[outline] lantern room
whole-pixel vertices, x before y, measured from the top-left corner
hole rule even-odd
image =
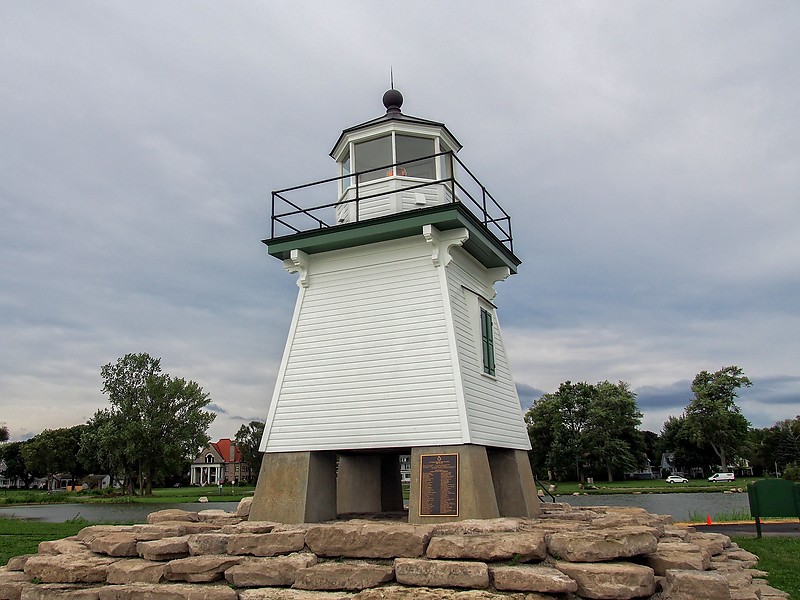
[[[452,202],[452,188],[441,184],[451,179],[455,171],[453,155],[461,149],[461,145],[443,124],[402,114],[401,109],[403,98],[399,91],[392,89],[383,94],[383,101],[386,111],[385,115],[350,128],[343,131],[331,153],[338,166],[339,180],[336,224],[343,224],[429,206]]]

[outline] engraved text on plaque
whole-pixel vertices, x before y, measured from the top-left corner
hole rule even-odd
[[[420,491],[419,516],[459,516],[459,456],[457,452],[451,454],[426,454],[420,456]]]

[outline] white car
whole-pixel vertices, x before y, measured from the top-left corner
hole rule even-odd
[[[735,481],[734,473],[728,472],[722,472],[720,473],[715,473],[710,477],[708,479],[709,482],[731,482]]]
[[[684,477],[676,475],[671,475],[666,478],[666,482],[670,484],[675,483],[688,483],[688,479]]]

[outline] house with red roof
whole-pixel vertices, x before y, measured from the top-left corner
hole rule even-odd
[[[251,477],[250,467],[242,461],[242,454],[231,439],[223,438],[216,442],[209,443],[191,463],[190,472],[190,485],[215,485],[221,482],[226,483],[250,481]]]

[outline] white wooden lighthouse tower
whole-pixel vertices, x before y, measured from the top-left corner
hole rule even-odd
[[[263,461],[250,519],[308,523],[335,518],[337,514],[403,510],[399,456],[411,454],[409,521],[417,523],[504,516],[532,516],[540,511],[527,454],[530,445],[502,339],[494,300],[496,283],[515,273],[520,261],[513,252],[510,217],[454,154],[462,147],[443,124],[402,114],[402,94],[393,89],[384,94],[385,115],[343,131],[331,153],[340,171],[336,178],[274,192],[268,253],[282,260],[287,271],[297,274],[298,296],[262,439]]]

